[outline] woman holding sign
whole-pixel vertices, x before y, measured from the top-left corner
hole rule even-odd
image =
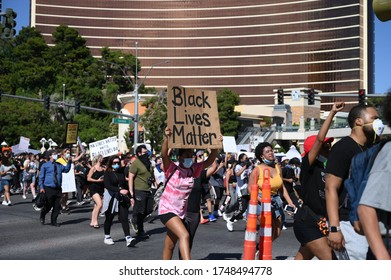
[[[178,149],[177,154],[177,163],[171,161],[168,151],[168,145],[169,139],[172,135],[171,128],[165,128],[165,135],[166,137],[162,147],[162,157],[166,180],[166,184],[165,189],[160,199],[158,214],[160,219],[167,229],[167,234],[164,242],[163,255],[163,260],[171,260],[176,241],[179,241],[179,250],[183,260],[190,260],[190,255],[189,234],[184,224],[184,220],[187,207],[187,201],[190,193],[194,185],[194,178],[199,177],[202,171],[213,163],[218,153],[217,149],[212,149],[208,159],[202,162],[194,162],[194,153],[193,149]],[[219,140],[222,141],[222,135]]]

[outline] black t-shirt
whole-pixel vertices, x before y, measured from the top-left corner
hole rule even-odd
[[[209,178],[209,182],[212,186],[224,188],[224,182],[223,178],[225,173],[225,169],[226,168],[222,167],[214,174]]]
[[[194,186],[190,194],[188,199],[188,203],[187,212],[198,213],[200,210],[201,199],[205,197],[209,192],[208,178],[206,178],[206,170],[203,170],[198,178],[196,178],[194,182]]]
[[[77,175],[76,173],[76,178],[79,180],[83,180],[81,181],[86,182],[86,177],[88,173],[87,169],[84,165],[80,164],[77,164],[75,167],[75,171],[79,172],[78,173]]]
[[[344,182],[348,177],[352,158],[357,154],[367,149],[356,142],[349,136],[343,138],[334,145],[331,150],[329,155],[326,168],[326,172],[342,179],[343,181],[341,187],[339,191],[339,204],[340,208],[339,215],[341,221],[348,221],[349,206],[347,200],[347,194],[344,188]]]
[[[325,217],[327,216],[327,212],[325,196],[325,171],[323,163],[317,160],[310,166],[308,157],[307,153],[302,160],[300,178],[302,190],[302,195],[303,203],[313,210],[313,212],[320,216]]]

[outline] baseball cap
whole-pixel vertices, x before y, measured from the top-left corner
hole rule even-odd
[[[312,148],[317,138],[317,135],[312,135],[308,137],[307,137],[305,141],[304,142],[304,154],[307,154]],[[333,136],[328,138],[324,138],[326,139],[322,142],[325,143],[332,143],[334,140]]]
[[[284,155],[281,159],[281,162],[284,162],[285,160],[289,160],[289,157],[285,156]]]

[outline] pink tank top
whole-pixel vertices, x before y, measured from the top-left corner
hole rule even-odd
[[[158,213],[160,215],[168,213],[173,213],[182,219],[183,219],[187,210],[188,198],[191,191],[194,185],[195,178],[199,177],[203,169],[203,162],[199,163],[194,163],[191,168],[182,168],[171,161],[169,168],[165,173],[165,177],[168,178],[172,173],[175,169],[175,171],[169,180],[162,195],[160,199]]]

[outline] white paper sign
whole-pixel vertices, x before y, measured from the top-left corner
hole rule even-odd
[[[293,91],[292,89],[291,96],[293,101],[299,101],[300,99],[300,90],[296,89],[294,89]]]
[[[72,164],[71,167],[70,171],[67,173],[62,173],[62,193],[74,192],[76,191],[76,187],[74,169],[74,164]]]
[[[22,136],[20,138],[19,149],[25,152],[27,151],[30,144],[30,139]]]
[[[237,153],[237,147],[235,137],[231,136],[223,136],[223,148],[225,153]]]
[[[114,136],[102,140],[90,143],[89,144],[90,155],[92,159],[95,155],[101,155],[104,157],[115,155],[118,153],[118,145],[117,138],[118,137]]]

